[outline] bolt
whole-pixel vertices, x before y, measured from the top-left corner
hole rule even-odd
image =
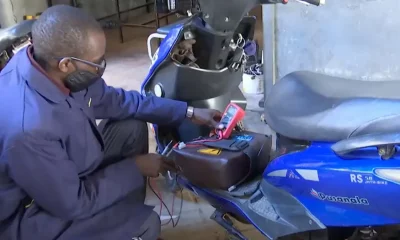
[[[384,148],[380,148],[379,150],[379,154],[382,155],[386,154],[384,153],[386,152]]]

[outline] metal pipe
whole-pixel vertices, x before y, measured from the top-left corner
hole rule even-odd
[[[133,11],[144,7],[148,7],[150,5],[154,4],[154,2],[151,2],[138,6],[128,9],[120,11],[119,12],[108,15],[97,19],[98,20],[103,20],[114,16],[119,14],[126,13],[130,11]],[[118,11],[118,9],[116,10]]]
[[[137,24],[127,23],[123,23],[125,24],[121,24],[121,26],[126,27],[133,27],[146,28],[153,29],[156,27],[151,25],[149,26],[150,25]]]
[[[118,21],[120,23],[121,21],[121,16],[120,5],[119,0],[117,0],[115,1],[116,5],[116,9],[117,11]],[[121,24],[119,24],[119,29],[120,41],[122,43],[124,42],[123,29],[121,25]]]
[[[263,30],[263,36],[264,34],[263,43],[263,57],[264,65],[263,63],[264,81],[264,101],[263,105],[265,106],[265,103],[273,85],[274,85],[276,77],[276,65],[275,58],[276,54],[275,43],[276,13],[276,5],[263,5],[262,8]]]

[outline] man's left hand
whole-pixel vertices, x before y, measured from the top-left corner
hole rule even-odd
[[[207,125],[214,128],[219,128],[219,121],[221,120],[222,114],[220,111],[212,109],[194,108],[193,111],[193,115],[191,119],[195,124],[203,125]]]

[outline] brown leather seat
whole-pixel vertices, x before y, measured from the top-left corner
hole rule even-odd
[[[271,138],[261,134],[247,132],[245,133],[254,137],[249,143],[248,147],[242,151],[233,151],[223,150],[201,146],[188,147],[181,149],[175,149],[174,154],[175,163],[180,167],[182,171],[181,175],[188,179],[194,185],[205,188],[227,190],[232,187],[235,187],[254,176],[262,173],[266,167],[269,161],[269,157],[271,146]]]

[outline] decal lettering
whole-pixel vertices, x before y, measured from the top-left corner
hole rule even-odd
[[[382,185],[386,185],[389,183],[385,180],[381,180],[383,179],[378,178],[371,174],[350,174],[350,179],[351,183],[362,184],[367,184]]]
[[[314,197],[323,201],[327,201],[341,203],[348,204],[367,205],[369,205],[369,201],[365,198],[361,198],[358,196],[350,197],[338,196],[326,195],[325,193],[319,192],[313,189],[312,188],[310,194]]]
[[[361,174],[350,174],[350,179],[352,183],[363,183],[363,178]]]
[[[253,136],[247,135],[239,135],[234,138],[237,140],[250,142],[253,138]]]

